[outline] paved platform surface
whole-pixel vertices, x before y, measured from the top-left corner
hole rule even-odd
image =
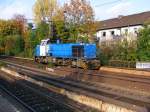
[[[0,89],[0,112],[28,112],[28,110],[27,110],[20,104],[15,100],[14,99],[10,97]]]

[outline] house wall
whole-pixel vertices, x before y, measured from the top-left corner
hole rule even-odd
[[[131,33],[136,34],[135,31],[139,31],[140,28],[142,28],[141,24],[140,26],[135,26],[125,27],[121,28],[121,33],[124,34],[126,33],[125,30],[128,29],[128,33]]]
[[[96,35],[98,40],[99,40],[100,43],[106,41],[114,40],[119,38],[123,38],[124,36],[122,35],[127,35],[125,37],[130,40],[132,40],[132,37],[134,40],[137,34],[135,33],[139,31],[140,28],[141,30],[142,26],[143,25],[138,25],[136,26],[132,26],[119,28],[111,29],[102,30],[98,31]],[[106,35],[104,37],[104,33],[105,31]],[[112,34],[112,30],[114,33],[115,34]],[[131,36],[128,36],[129,35]]]

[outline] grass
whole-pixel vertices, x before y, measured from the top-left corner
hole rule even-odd
[[[47,66],[49,68],[53,68],[54,66],[55,65],[51,62],[49,62]]]
[[[90,110],[87,112],[99,112],[96,110]]]
[[[6,63],[0,61],[0,67],[6,66]]]
[[[38,64],[38,68],[40,69],[44,69],[44,66],[42,64]]]

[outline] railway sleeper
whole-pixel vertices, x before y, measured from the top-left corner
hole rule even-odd
[[[106,96],[107,95],[107,97],[111,97],[112,99],[116,99],[117,98],[118,100],[121,100],[124,97],[118,96],[114,94],[113,96],[112,94],[106,94],[106,92],[102,92],[98,94]],[[47,81],[46,81],[46,78],[43,78],[43,80],[42,80],[42,77],[37,78],[35,75],[35,79],[39,80],[39,79],[45,82],[46,81],[46,82],[49,82],[51,85],[54,81],[48,81],[48,78]],[[106,87],[106,90],[109,90],[110,88]],[[64,83],[62,80],[61,83]],[[57,86],[60,86],[60,84],[57,85]],[[32,78],[34,78],[32,75]],[[58,82],[55,80],[56,82],[55,83]],[[70,83],[68,83],[68,86]],[[51,83],[50,82],[51,82]],[[73,89],[73,88],[72,88]],[[96,91],[95,91],[96,92]],[[132,103],[133,103],[133,102]]]
[[[31,91],[31,90],[28,89],[23,87],[19,86],[12,87],[12,85],[8,86],[9,84],[8,85],[5,81],[5,83],[3,83],[4,88],[5,87],[12,93],[21,100],[25,103],[29,105],[31,106],[29,107],[35,108],[33,109],[39,112],[42,112],[51,111],[49,110],[53,111],[55,111],[51,109],[53,109],[57,110],[61,112],[62,112],[62,111],[67,112],[71,112],[67,110],[65,111],[64,111],[66,109],[64,109],[59,105],[61,108],[63,110],[61,111],[56,107],[58,106],[54,106],[59,104],[53,104],[50,100],[49,102],[48,99],[46,99],[42,97],[41,97],[38,95],[32,92]],[[19,97],[16,93],[15,95],[15,91],[16,89],[18,94],[20,90],[21,91],[19,95]],[[26,99],[30,99],[31,100],[25,101]],[[26,92],[29,90],[29,94]],[[22,90],[25,89],[25,91]],[[28,95],[23,95],[26,94]],[[24,92],[26,93],[23,93]]]
[[[112,97],[115,98],[115,97],[116,96]],[[41,79],[41,78],[40,77],[40,79]],[[60,83],[60,82],[59,81],[59,83]],[[67,93],[66,92],[66,94],[67,94]],[[143,112],[144,112],[144,111],[143,110]]]

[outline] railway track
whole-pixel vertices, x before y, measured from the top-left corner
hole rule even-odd
[[[59,68],[59,70],[63,72],[63,71],[67,72],[71,72],[72,74],[72,76],[71,77],[75,79],[82,77],[84,76],[82,75],[86,75],[87,77],[87,75],[92,77],[99,78],[103,77],[106,78],[116,79],[128,81],[143,83],[150,84],[150,77],[144,76],[138,76],[130,74],[125,74],[121,75],[116,73],[110,73],[109,71],[109,73],[97,71],[98,70],[85,70],[78,68],[79,69],[72,68],[74,69],[68,69],[64,68],[64,69]],[[14,62],[19,60],[22,62],[18,64],[22,64],[29,63],[32,65],[36,65],[35,64],[34,60],[26,58],[14,57],[8,57],[10,56],[6,57],[3,57],[5,62],[6,61],[10,60],[8,61],[11,62],[11,60],[14,64]],[[4,59],[6,58],[6,60]]]
[[[121,91],[116,89],[110,88],[103,86],[99,87],[101,86],[96,87],[95,85],[87,84],[78,81],[74,81],[63,78],[53,77],[48,74],[34,70],[28,67],[26,67],[8,62],[6,62],[9,66],[10,67],[16,70],[22,75],[30,77],[39,81],[45,82],[45,83],[56,86],[57,87],[63,88],[67,90],[75,92],[99,99],[104,101],[108,102],[125,107],[130,108],[137,111],[138,112],[149,112],[150,106],[150,97],[148,96],[144,96],[131,93],[132,94],[124,92],[126,91]]]
[[[11,82],[7,81],[2,78],[0,78],[0,88],[16,100],[23,105],[23,106],[29,110],[29,112],[74,112],[74,110],[70,108],[60,104],[57,104],[59,103],[55,101],[47,98],[42,95],[38,92],[37,91],[33,91],[32,87],[30,85],[30,87],[20,82],[15,82],[17,81]]]
[[[76,81],[81,81],[87,83],[91,83],[97,85],[101,85],[97,83],[104,83],[108,85],[115,86],[121,89],[125,89],[132,92],[140,92],[140,94],[147,93],[145,94],[150,93],[150,77],[129,74],[125,74],[111,73],[110,72],[108,73],[101,71],[87,70],[72,68],[56,68],[56,72],[59,71],[57,74],[60,73],[66,73],[70,75],[64,75],[66,79]],[[19,62],[15,62],[18,60],[18,58],[8,58],[8,61],[7,58],[3,60],[5,61],[12,62],[12,63],[16,63],[27,66],[32,67],[34,66],[32,65],[37,65],[31,60],[23,59],[19,58],[19,60]],[[36,66],[35,68],[37,68]],[[29,63],[31,64],[28,64]]]
[[[82,75],[93,76],[91,77],[102,78],[100,77],[115,79],[123,80],[128,81],[136,82],[150,84],[150,77],[142,76],[138,76],[126,74],[121,75],[117,74],[113,75],[115,74],[113,73],[114,74],[110,73],[105,74],[107,73],[101,73],[97,71],[88,70],[78,69],[79,70],[75,69],[73,72],[71,70],[67,70],[63,69],[59,71],[61,71],[72,72],[72,79],[74,77],[76,77],[77,80],[77,77],[85,77]],[[77,75],[74,75],[75,74]]]
[[[73,89],[75,92],[79,92],[79,91],[84,94],[88,92],[84,92],[81,90],[89,91],[93,92],[97,94],[101,94],[101,96],[97,95],[92,95],[97,97],[98,98],[103,99],[109,102],[118,104],[123,104],[123,106],[129,107],[133,109],[133,107],[132,106],[137,104],[141,106],[139,107],[147,107],[148,111],[149,111],[150,98],[149,94],[137,94],[135,91],[135,94],[133,90],[132,92],[130,91],[122,90],[99,84],[87,82],[86,80],[83,84],[80,79],[84,78],[87,79],[87,76],[89,80],[94,80],[98,82],[100,78],[101,79],[103,78],[112,79],[110,80],[115,79],[122,81],[126,81],[135,82],[141,84],[145,84],[149,86],[150,82],[150,78],[149,77],[141,76],[134,76],[127,74],[120,75],[118,74],[102,74],[104,73],[99,74],[99,72],[95,71],[86,71],[79,69],[78,68],[77,72],[75,68],[73,72],[72,71],[68,69],[69,70],[62,69],[62,71],[66,71],[67,72],[71,71],[72,74],[73,75],[62,78],[53,77],[49,76],[49,74],[38,71],[31,69],[25,68],[17,65],[17,66],[13,68],[17,68],[18,72],[23,75],[27,75],[37,80],[39,80],[55,86],[67,89],[72,91]],[[127,105],[126,103],[124,104],[119,102],[116,103],[116,100],[122,102],[127,101]],[[15,65],[13,64],[11,62],[11,61],[8,61],[8,62],[11,67]],[[136,110],[140,110],[142,108],[135,107],[134,109]],[[26,63],[26,59],[22,62],[25,63]],[[66,85],[70,85],[71,87],[66,86]],[[76,88],[80,88],[80,90],[79,90]],[[144,110],[142,110],[142,112],[146,111]],[[80,82],[80,86],[79,84]]]
[[[72,72],[73,71],[76,75],[77,73],[80,74],[85,75],[83,74],[90,75],[100,77],[116,78],[123,80],[127,80],[136,81],[142,82],[142,81],[147,79],[148,78],[150,77],[143,76],[141,75],[142,76],[137,76],[130,74],[126,74],[120,75],[115,73],[115,75],[113,75],[113,73],[108,72],[109,73],[105,74],[106,72],[101,72],[97,70],[85,70],[78,68],[79,69],[73,68],[74,69],[59,68],[60,71]],[[33,59],[27,58],[14,57],[10,56],[3,56],[2,59],[8,61],[8,60],[14,62],[21,62],[17,64],[23,64],[23,65],[27,63],[28,65],[29,63],[33,65],[37,64],[39,63],[35,63]],[[150,83],[150,82],[146,81],[146,82]]]

